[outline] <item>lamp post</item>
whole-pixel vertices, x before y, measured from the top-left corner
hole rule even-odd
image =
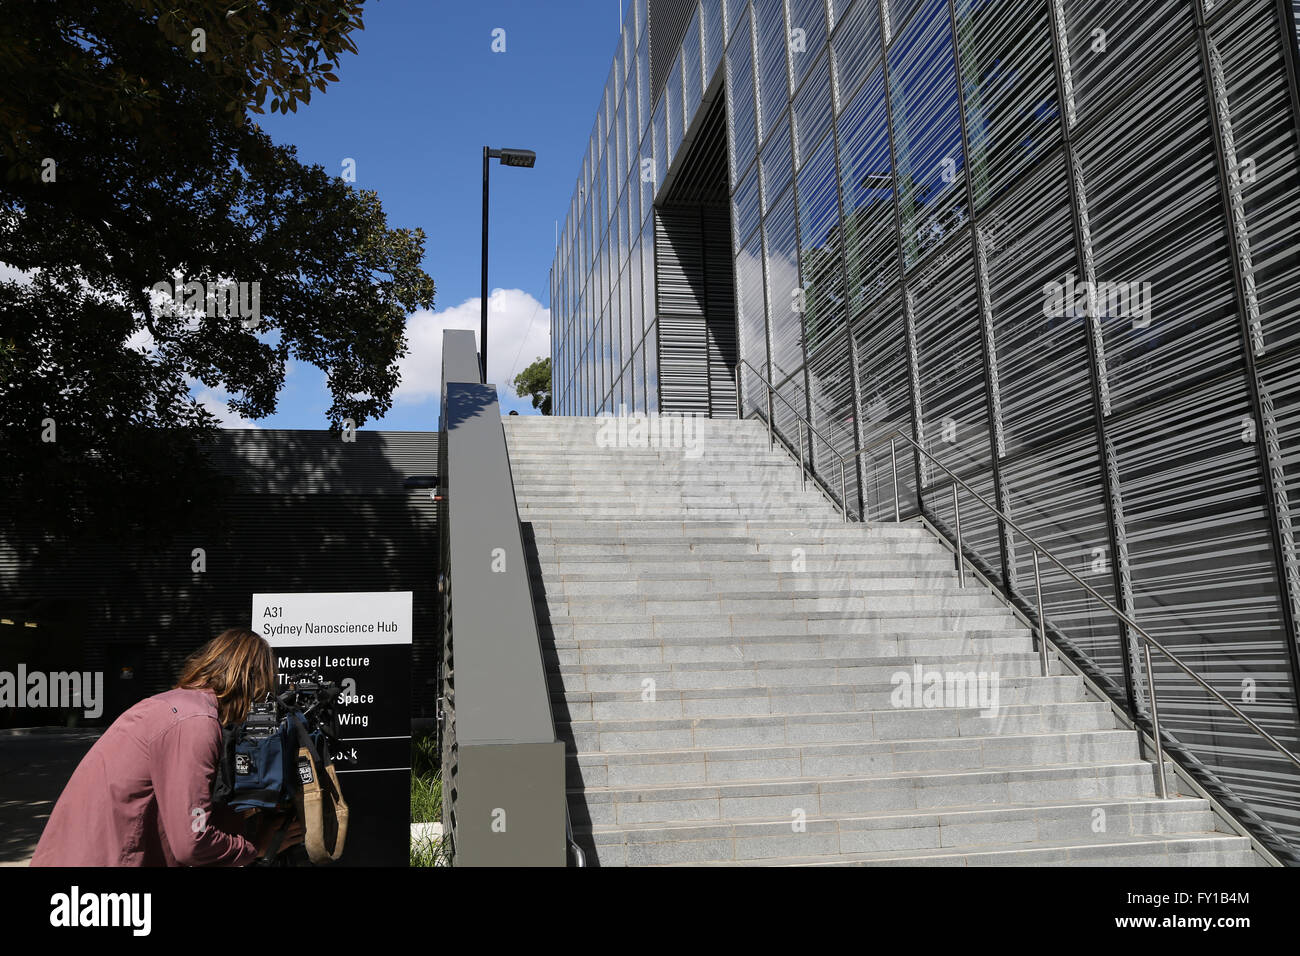
[[[529,168],[535,165],[536,153],[530,150],[508,148],[494,149],[484,146],[483,151],[482,231],[481,282],[481,313],[480,362],[482,383],[487,384],[488,330],[488,231],[489,209],[489,159],[498,158],[502,165]]]

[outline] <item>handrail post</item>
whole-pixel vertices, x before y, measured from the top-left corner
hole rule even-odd
[[[959,578],[959,587],[964,588],[965,584],[961,520],[960,514],[958,485],[954,482],[952,486],[956,537],[956,559]]]
[[[845,476],[845,470],[842,458],[839,465],[840,472],[841,500],[843,519],[844,524],[848,522],[848,516]]]
[[[891,467],[893,486],[895,523],[901,522],[900,513],[900,506],[898,486],[897,464],[896,451],[896,440],[891,438],[890,443]]]
[[[1168,798],[1164,767],[1163,751],[1159,723],[1154,673],[1152,666],[1150,651],[1150,644],[1144,640],[1143,644],[1152,722],[1152,732],[1155,748],[1155,757],[1159,794],[1162,799]]]
[[[1049,672],[1047,653],[1046,620],[1042,594],[1039,555],[1038,547],[1032,548],[1038,617],[1038,641],[1042,676],[1047,677]]]
[[[769,384],[765,383],[767,395],[767,412],[769,439],[769,452],[774,448],[773,417],[774,413],[772,398],[772,388]]]
[[[806,490],[806,476],[804,446],[804,437],[803,424],[802,420],[798,420],[799,446],[799,460],[801,472],[801,489]]]

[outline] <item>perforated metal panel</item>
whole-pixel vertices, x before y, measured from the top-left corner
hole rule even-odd
[[[649,0],[651,95],[651,102],[656,101],[667,82],[669,71],[677,54],[681,48],[683,38],[698,7],[698,0]]]

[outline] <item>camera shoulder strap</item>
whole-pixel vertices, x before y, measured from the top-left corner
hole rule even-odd
[[[312,863],[322,863],[339,859],[342,853],[348,827],[348,807],[342,795],[332,760],[325,759],[318,753],[299,712],[295,710],[290,712],[298,738],[298,755],[299,785],[295,790],[295,803],[305,829],[304,844]]]

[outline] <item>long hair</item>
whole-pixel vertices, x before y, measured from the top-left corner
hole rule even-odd
[[[264,700],[275,689],[275,669],[273,653],[268,643],[259,634],[244,628],[230,628],[206,643],[186,660],[174,689],[211,689],[217,696],[220,723],[226,726],[245,721],[253,703]]]

